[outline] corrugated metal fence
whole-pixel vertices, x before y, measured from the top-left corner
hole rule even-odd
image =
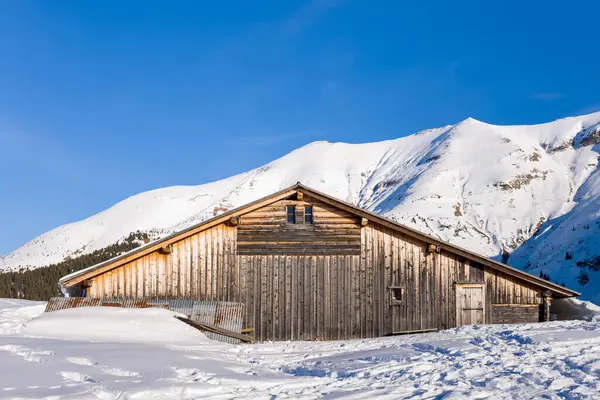
[[[138,308],[165,308],[185,315],[193,320],[235,332],[241,333],[245,309],[245,303],[208,301],[202,301],[190,299],[136,299],[100,298],[54,297],[48,301],[45,312],[51,312],[70,308],[87,307],[96,307],[100,306],[109,307]],[[205,331],[206,336],[214,340],[234,344],[238,344],[241,340]]]

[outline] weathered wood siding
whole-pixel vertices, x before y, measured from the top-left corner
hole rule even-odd
[[[325,339],[345,339],[360,336],[360,330],[365,328],[366,321],[351,311],[354,305],[353,286],[358,284],[352,272],[359,269],[359,257],[346,255],[336,256],[288,256],[274,255],[268,256],[252,255],[239,257],[240,264],[246,266],[246,303],[247,315],[246,326],[254,329],[255,337],[259,340],[302,340]]]
[[[492,323],[499,324],[531,323],[540,321],[540,305],[534,305],[511,304],[507,305],[492,305]]]
[[[481,283],[485,285],[485,322],[518,322],[524,319],[523,310],[527,310],[527,321],[533,318],[532,308],[541,303],[540,290],[533,285],[511,277],[446,250],[428,253],[428,243],[371,221],[361,227],[361,218],[305,195],[301,201],[293,199],[281,200],[254,211],[241,215],[236,226],[223,223],[174,243],[170,254],[152,253],[94,278],[87,294],[92,297],[151,298],[174,297],[241,302],[246,304],[245,328],[253,328],[253,335],[259,340],[338,339],[375,337],[394,333],[452,328],[457,324],[456,284]],[[313,205],[313,224],[287,224],[286,208],[289,204],[296,207],[296,219],[303,218],[305,205]],[[513,305],[534,305],[528,308]],[[400,292],[402,299],[394,298]]]
[[[243,275],[240,270],[236,255],[236,228],[222,224],[172,244],[172,254],[163,255],[155,252],[91,279],[92,283],[88,296],[97,297],[147,298],[178,297],[195,298],[205,300],[238,301],[240,297],[240,280]]]
[[[335,208],[325,203],[305,197],[303,201],[287,200],[282,200],[265,207],[241,216],[238,231],[238,254],[244,255],[360,255],[360,228],[357,217],[349,213]],[[304,206],[313,206],[313,224],[304,224]],[[296,208],[296,224],[288,224],[286,209],[288,205]]]
[[[476,262],[444,250],[439,253],[427,253],[428,243],[406,236],[399,232],[371,222],[363,230],[363,239],[364,249],[361,253],[361,271],[363,264],[368,272],[365,278],[365,290],[359,290],[357,303],[372,307],[376,325],[363,336],[378,336],[381,332],[390,333],[436,329],[447,329],[457,325],[456,283],[482,283],[486,284],[485,323],[492,323],[492,304],[540,304],[542,300],[539,289],[530,284],[483,266]],[[399,303],[393,302],[390,287],[403,287],[404,299]],[[376,290],[368,290],[374,284]],[[368,322],[370,315],[364,314]],[[515,315],[516,321],[521,317]]]

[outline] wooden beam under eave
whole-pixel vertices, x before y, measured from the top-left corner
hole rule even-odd
[[[172,247],[171,245],[168,245],[161,247],[158,251],[159,254],[167,255],[172,253]]]
[[[361,223],[360,223],[362,227],[364,227],[368,225],[368,219],[363,217],[361,219]]]
[[[303,192],[298,190],[296,194],[297,198],[297,201],[303,201]]]

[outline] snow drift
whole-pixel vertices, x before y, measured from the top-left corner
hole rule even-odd
[[[134,309],[106,307],[81,307],[45,313],[27,323],[21,332],[23,335],[37,337],[76,340],[115,342],[128,342],[176,345],[215,345],[216,342],[209,339],[199,331],[174,318],[175,312],[158,308]]]

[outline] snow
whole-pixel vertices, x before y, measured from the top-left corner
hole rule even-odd
[[[0,258],[0,269],[35,268],[99,249],[116,242],[137,230],[151,232],[154,238],[162,237],[200,222],[217,214],[270,194],[297,182],[378,213],[428,234],[486,256],[499,258],[503,251],[511,253],[509,264],[535,274],[542,270],[556,282],[583,293],[582,299],[600,302],[599,271],[576,265],[600,255],[600,176],[598,165],[600,146],[589,141],[600,127],[600,112],[531,126],[497,126],[469,118],[456,124],[422,131],[402,138],[375,143],[355,144],[320,142],[311,143],[261,167],[223,180],[196,186],[180,186],[158,189],[136,195],[84,220],[56,228]],[[583,270],[589,275],[590,283],[582,286],[577,279]],[[564,259],[567,251],[573,255],[572,259]]]
[[[23,323],[41,314],[44,310],[46,306],[46,302],[38,302],[26,300],[14,299],[0,299],[0,335],[18,332],[21,328]]]
[[[0,299],[0,325],[16,328],[0,333],[0,398],[57,399],[184,399],[210,398],[223,399],[317,398],[446,399],[560,399],[565,398],[592,399],[600,397],[600,322],[566,321],[535,324],[472,326],[431,333],[369,339],[325,342],[268,342],[249,345],[230,345],[212,341],[173,318],[173,313],[166,310],[102,308],[81,308],[42,314],[44,303]]]
[[[554,300],[552,304],[552,312],[557,314],[569,316],[571,320],[574,319],[600,322],[600,307],[593,303],[588,301],[584,301],[573,298],[568,298],[564,299]]]
[[[214,343],[197,330],[175,319],[172,311],[158,308],[136,309],[101,307],[82,307],[69,309],[58,312],[45,313],[29,323],[22,329],[22,333],[29,336],[60,339],[64,338],[64,332],[69,332],[69,339],[77,340],[127,342],[163,344],[176,344],[185,345]]]

